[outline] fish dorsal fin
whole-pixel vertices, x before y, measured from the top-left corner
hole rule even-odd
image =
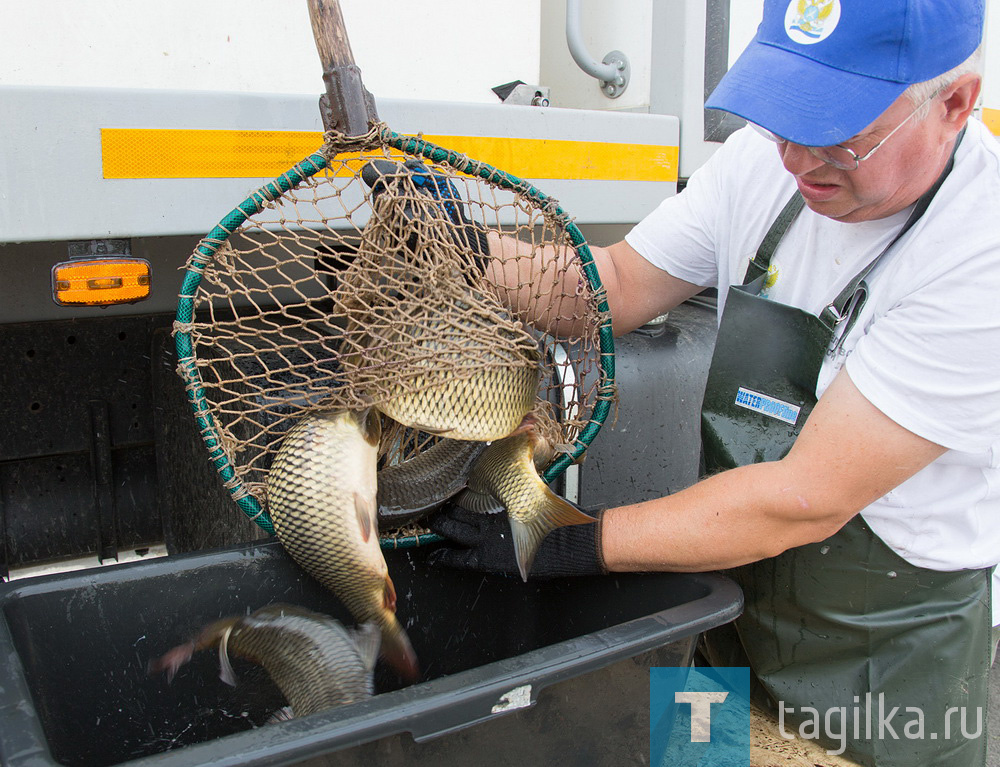
[[[372,497],[355,491],[354,496],[356,516],[361,533],[363,541],[367,543],[371,537],[372,531],[376,524],[377,504]]]
[[[595,517],[588,514],[554,493],[546,486],[545,491],[545,504],[540,515],[551,522],[556,527],[590,523],[595,521]]]
[[[459,493],[455,499],[456,503],[466,509],[475,512],[492,514],[500,512],[504,510],[504,505],[487,493],[482,493],[466,488]]]
[[[237,682],[237,678],[228,655],[228,641],[233,629],[232,624],[224,630],[219,643],[220,679],[227,684],[231,686],[236,686]]]
[[[439,428],[417,423],[412,423],[410,428],[436,436],[444,436],[456,430],[453,428]]]
[[[381,639],[381,630],[372,622],[366,622],[354,629],[347,630],[357,648],[364,670],[371,671],[374,667],[379,654]]]

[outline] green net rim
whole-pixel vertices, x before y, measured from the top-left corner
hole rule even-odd
[[[274,534],[273,522],[259,501],[247,492],[226,455],[203,389],[203,381],[195,363],[191,333],[179,327],[190,325],[194,316],[194,299],[204,270],[214,258],[218,250],[247,219],[328,166],[328,159],[317,151],[250,195],[219,222],[197,246],[184,273],[175,319],[178,326],[174,334],[179,373],[185,382],[188,399],[211,460],[237,505],[247,517],[269,534]],[[604,318],[598,330],[600,375],[595,406],[590,420],[575,440],[573,451],[559,456],[542,474],[548,484],[560,476],[590,445],[609,414],[615,388],[614,342],[608,304],[592,254],[581,232],[555,200],[521,178],[415,137],[403,136],[387,130],[382,137],[385,143],[408,155],[419,155],[526,197],[551,216],[563,227],[578,255],[585,275],[598,300],[598,308]],[[405,548],[441,541],[440,536],[428,534],[379,539],[383,548]]]

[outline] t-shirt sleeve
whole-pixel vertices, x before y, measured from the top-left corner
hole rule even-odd
[[[691,177],[686,187],[680,194],[666,199],[625,237],[627,243],[649,262],[678,278],[697,285],[716,287],[729,284],[732,278],[740,279],[745,264],[795,187],[794,179],[782,167],[774,146],[748,127],[734,133]]]
[[[651,213],[631,230],[624,240],[649,262],[675,277],[697,285],[715,287],[718,283],[718,264],[717,220],[723,207],[724,182],[722,168],[731,149],[727,143],[693,174],[683,192],[665,200]]]
[[[914,433],[944,447],[965,452],[990,450],[1000,435],[1000,280],[997,276],[1000,251],[994,244],[962,259],[954,268],[940,271],[933,278],[900,300],[882,316],[874,319],[844,364],[851,378],[863,395],[888,417]]]

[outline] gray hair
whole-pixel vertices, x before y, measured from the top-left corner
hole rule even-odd
[[[983,45],[981,43],[972,54],[963,62],[954,68],[932,79],[910,85],[904,93],[915,107],[930,99],[932,95],[950,85],[961,76],[970,73],[982,74]],[[922,119],[929,113],[929,104],[925,104],[914,117],[918,120]]]

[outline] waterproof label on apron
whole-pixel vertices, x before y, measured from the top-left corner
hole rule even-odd
[[[801,408],[773,398],[759,392],[752,391],[742,387],[738,387],[735,404],[739,406],[777,419],[794,426],[798,419]]]

